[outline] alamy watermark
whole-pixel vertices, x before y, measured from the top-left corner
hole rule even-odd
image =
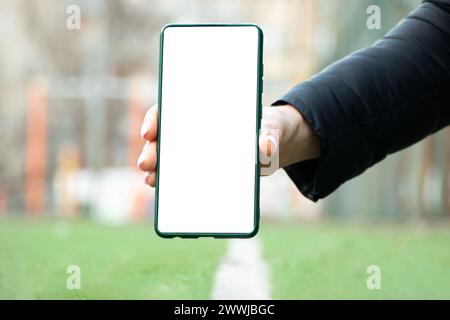
[[[380,289],[381,289],[381,268],[377,265],[369,265],[366,270],[366,273],[369,274],[369,275],[366,281],[366,285],[369,290]]]
[[[69,5],[66,9],[66,13],[68,16],[66,20],[66,28],[69,30],[80,30],[81,28],[81,8],[77,5]]]
[[[372,30],[377,29],[377,30],[381,29],[381,10],[379,6],[377,5],[369,5],[366,10],[366,13],[369,14],[366,21],[366,25],[369,30]]]
[[[81,268],[77,265],[69,265],[66,270],[66,273],[69,274],[66,281],[66,285],[67,289],[72,290],[80,290],[81,288]]]

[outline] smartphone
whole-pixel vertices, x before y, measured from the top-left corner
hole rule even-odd
[[[234,237],[247,238],[256,235],[259,225],[259,178],[260,174],[258,142],[261,116],[263,33],[258,26],[250,24],[170,24],[162,29],[160,39],[158,110],[157,172],[155,196],[155,231],[159,236],[193,238],[205,236],[214,237]]]

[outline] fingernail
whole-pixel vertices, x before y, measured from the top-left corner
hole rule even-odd
[[[149,171],[148,173],[147,171],[144,175],[144,176],[143,180],[145,185],[149,185],[148,184],[147,180],[150,175]]]
[[[149,128],[149,127],[146,121],[145,120],[141,128],[141,136],[144,140],[145,137],[145,134],[148,132]]]
[[[277,149],[278,145],[277,141],[275,137],[269,134],[269,135],[266,136],[267,140],[271,143],[271,154],[273,154],[277,152]]]
[[[139,156],[138,160],[137,161],[137,165],[139,168],[144,161],[144,153],[142,152]]]

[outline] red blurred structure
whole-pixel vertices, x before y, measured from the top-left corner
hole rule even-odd
[[[33,216],[39,216],[44,213],[46,205],[46,171],[47,137],[47,122],[48,100],[48,92],[46,86],[39,82],[32,81],[28,90],[27,106],[26,147],[26,152],[25,201],[27,212]]]

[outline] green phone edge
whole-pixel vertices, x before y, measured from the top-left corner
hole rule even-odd
[[[263,31],[258,25],[250,23],[243,23],[239,24],[167,24],[161,29],[160,36],[159,61],[158,92],[158,125],[157,154],[156,177],[155,199],[154,208],[154,229],[157,235],[163,238],[198,238],[202,237],[225,238],[250,238],[254,236],[258,233],[260,224],[260,176],[259,149],[258,138],[261,124],[262,108],[263,76]],[[158,213],[159,191],[159,164],[160,158],[161,124],[162,102],[161,104],[162,92],[163,61],[164,31],[168,28],[174,27],[253,27],[257,29],[258,33],[258,46],[257,87],[256,124],[257,122],[255,148],[256,156],[255,173],[254,214],[254,229],[249,233],[172,233],[162,232],[158,230]]]

